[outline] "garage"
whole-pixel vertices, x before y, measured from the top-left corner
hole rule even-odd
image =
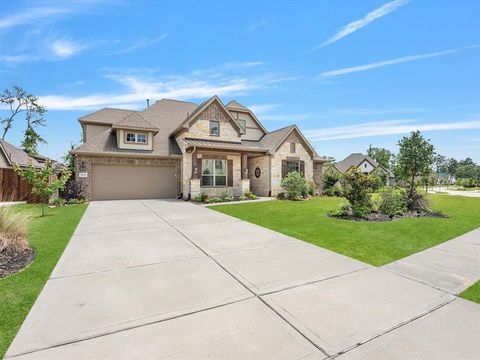
[[[171,166],[160,167],[156,166],[116,165],[93,165],[92,170],[92,200],[99,200],[141,199],[156,198],[175,198],[177,194],[177,189],[175,173],[175,167]]]

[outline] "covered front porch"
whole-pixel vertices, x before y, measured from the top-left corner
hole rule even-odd
[[[201,193],[205,193],[209,196],[219,196],[227,192],[234,197],[239,197],[244,195],[248,192],[254,192],[261,189],[258,186],[258,179],[263,176],[265,179],[270,170],[263,166],[269,162],[257,162],[261,158],[268,158],[264,149],[248,149],[242,144],[208,141],[195,140],[186,150],[186,159],[184,167],[183,165],[185,182],[187,192],[184,192],[184,198],[192,198]],[[264,191],[259,196],[269,196]],[[190,158],[191,165],[188,164]]]

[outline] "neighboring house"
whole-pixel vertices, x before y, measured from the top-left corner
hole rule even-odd
[[[334,166],[339,172],[343,174],[351,168],[356,166],[362,173],[369,173],[373,171],[381,171],[385,173],[386,177],[386,185],[395,185],[395,178],[393,172],[389,169],[380,164],[368,155],[364,155],[360,153],[351,154],[343,160],[334,164]]]
[[[163,99],[142,111],[135,111],[106,108],[79,118],[83,131],[84,143],[72,151],[76,158],[76,176],[78,181],[83,183],[87,197],[94,200],[112,199],[159,198],[183,197],[187,199],[203,192],[213,195],[218,195],[226,190],[238,197],[249,190],[260,196],[274,196],[281,191],[280,181],[291,170],[299,171],[307,180],[314,181],[321,187],[321,166],[323,161],[295,125],[289,126],[269,133],[251,110],[234,101],[225,105],[215,96],[199,105],[182,101]]]
[[[4,140],[0,140],[0,201],[16,201],[33,200],[31,193],[31,186],[17,175],[14,170],[14,164],[18,164],[21,167],[25,167],[31,162],[34,167],[44,167],[43,163],[31,156],[21,149],[16,147]]]
[[[437,185],[454,185],[456,181],[456,179],[455,175],[450,174],[446,173],[436,173],[435,176],[435,181]]]

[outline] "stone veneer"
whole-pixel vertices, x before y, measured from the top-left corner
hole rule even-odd
[[[248,176],[250,180],[250,191],[259,196],[269,196],[270,188],[270,156],[267,155],[265,156],[249,158],[247,164],[248,172]],[[255,169],[258,167],[261,171],[260,177],[258,179],[255,175]]]
[[[81,184],[87,198],[91,199],[92,177],[92,171],[93,165],[119,165],[156,166],[160,167],[171,166],[176,166],[177,179],[180,179],[181,165],[181,159],[176,159],[170,158],[166,159],[154,158],[142,158],[107,156],[90,156],[78,155],[76,158],[76,181]],[[86,173],[89,175],[85,178],[79,177],[79,173]],[[177,193],[180,193],[180,184],[177,184]]]
[[[272,174],[271,181],[271,196],[276,196],[279,192],[283,191],[280,184],[282,179],[282,160],[286,160],[288,158],[294,158],[305,162],[305,179],[309,181],[313,181],[313,162],[312,157],[305,147],[303,142],[296,133],[292,132],[289,136],[276,152],[271,162],[271,170]],[[296,142],[296,153],[290,153],[290,142]]]

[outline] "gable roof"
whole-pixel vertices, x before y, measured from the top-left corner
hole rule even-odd
[[[123,118],[124,119],[114,123],[112,126],[113,129],[139,129],[147,131],[152,131],[156,133],[159,131],[159,128],[154,125],[149,121],[144,118],[140,113],[135,112]]]
[[[14,166],[12,165],[17,164],[20,166],[27,166],[31,162],[34,167],[43,167],[43,164],[39,162],[33,157],[29,155],[22,149],[16,147],[4,140],[0,140],[0,149],[3,153],[9,165]]]
[[[296,125],[292,125],[267,133],[260,139],[260,143],[267,148],[268,148],[271,153],[275,152],[284,142],[287,138],[292,132],[296,132],[311,152],[313,158],[317,160],[321,160],[314,149],[309,142],[303,135]]]
[[[137,112],[132,110],[119,109],[115,108],[103,108],[99,110],[81,117],[77,120],[81,123],[93,123],[100,124],[111,125],[115,122],[119,121],[131,114]]]
[[[179,131],[183,129],[187,129],[190,123],[196,119],[203,111],[209,107],[212,103],[217,102],[224,111],[227,116],[230,120],[230,121],[235,127],[239,133],[242,133],[242,129],[236,120],[228,110],[216,94],[214,96],[200,104],[179,126],[172,131],[170,135],[172,136],[179,132]]]
[[[237,100],[232,100],[225,106],[228,108],[244,110],[250,110],[244,106],[236,101]]]
[[[364,161],[368,162],[375,168],[379,167],[387,171],[390,177],[394,176],[393,172],[389,169],[385,167],[369,156],[361,153],[352,153],[343,160],[334,164],[335,167],[342,173],[344,173],[352,167],[356,167],[360,165]]]
[[[161,156],[180,155],[181,153],[175,141],[169,137],[170,132],[192,112],[198,107],[195,103],[166,99],[162,99],[157,101],[149,107],[138,113],[142,118],[141,122],[145,121],[157,128],[163,130],[157,132],[154,137],[153,150],[136,150],[120,149],[116,147],[116,139],[109,129],[104,132],[99,134],[85,143],[74,149],[71,153],[75,154],[108,153],[117,155],[122,154],[135,154],[151,156]],[[123,118],[118,121],[123,121]]]

